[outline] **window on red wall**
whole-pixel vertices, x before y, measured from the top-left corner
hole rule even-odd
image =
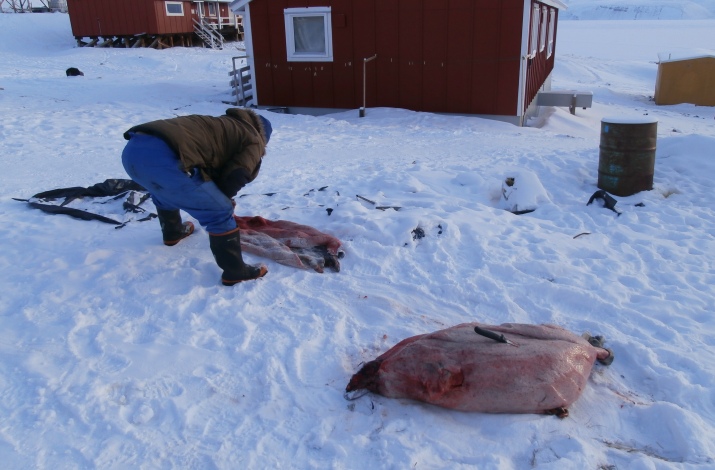
[[[184,16],[183,2],[177,1],[165,1],[165,7],[167,16]]]
[[[333,60],[331,17],[331,7],[308,7],[306,8],[288,8],[284,10],[286,37],[287,61],[320,61],[327,62]]]
[[[549,35],[547,51],[547,58],[551,57],[553,53],[553,49],[555,36],[555,22],[556,10],[552,8],[549,12]]]
[[[540,52],[544,50],[546,46],[546,41],[547,23],[548,17],[547,13],[547,9],[544,5],[541,10],[541,24],[540,28],[539,49]]]
[[[208,16],[216,16],[216,4],[214,3],[208,3]]]
[[[540,13],[541,9],[538,5],[534,5],[532,9],[531,27],[530,42],[530,58],[535,57],[538,49],[539,28],[540,20]]]

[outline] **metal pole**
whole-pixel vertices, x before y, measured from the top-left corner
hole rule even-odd
[[[377,58],[377,53],[373,56],[368,58],[363,58],[363,105],[360,109],[359,113],[359,117],[365,117],[366,99],[366,67],[367,63]]]

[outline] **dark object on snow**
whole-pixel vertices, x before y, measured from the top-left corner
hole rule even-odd
[[[356,195],[357,198],[367,202],[373,205],[377,204],[373,201],[362,196],[358,195]]]
[[[475,323],[466,323],[432,333],[407,338],[374,360],[367,363],[352,377],[346,389],[346,399],[353,391],[366,390],[392,398],[408,398],[456,410],[495,413],[527,413],[567,415],[566,408],[578,399],[585,386],[595,361],[607,361],[613,357],[612,352],[602,347],[603,339],[598,337],[595,345],[585,338],[553,325],[503,324],[498,326]],[[512,338],[519,348],[474,333],[476,328],[498,337],[502,335]]]
[[[88,197],[99,197],[119,195],[131,190],[140,191],[147,191],[142,186],[129,179],[108,179],[103,182],[87,187],[72,187],[56,189],[39,193],[33,196],[34,198],[45,199],[55,199],[61,197],[69,198]]]
[[[398,212],[401,208],[401,206],[376,206],[376,202],[366,198],[360,195],[356,195],[357,198],[364,201],[369,203],[375,206],[376,209],[384,211],[388,209],[392,209]]]
[[[657,134],[657,120],[650,118],[635,120],[616,118],[604,118],[601,122],[601,133],[599,149],[599,158],[597,187],[620,197],[629,196],[641,191],[653,189],[653,184]]]
[[[79,69],[75,67],[71,67],[66,70],[66,76],[70,77],[71,76],[84,76],[84,73],[79,70]]]
[[[422,228],[418,227],[411,232],[412,234],[413,241],[419,240],[425,237],[426,236],[425,232]]]
[[[127,201],[123,202],[124,211],[129,212],[146,212],[139,206],[148,198],[148,194],[141,197],[138,202],[134,202],[134,192],[145,192],[146,190],[140,185],[131,180],[125,179],[108,179],[103,182],[87,187],[75,187],[61,188],[38,193],[28,199],[14,199],[19,201],[26,202],[32,207],[48,213],[68,215],[83,220],[96,220],[115,225],[119,228],[123,227],[125,223],[97,214],[75,208],[65,207],[72,201],[86,197],[97,198],[114,196],[118,198],[128,194]],[[148,220],[157,216],[154,214],[150,214],[139,221]],[[59,205],[54,203],[57,199],[64,199]]]
[[[603,207],[607,208],[618,214],[619,217],[621,214],[621,212],[614,208],[617,203],[617,201],[612,197],[604,190],[599,190],[594,193],[590,198],[587,204],[588,206],[596,199],[601,199],[604,203]]]

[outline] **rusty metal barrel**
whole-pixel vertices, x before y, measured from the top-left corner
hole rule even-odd
[[[644,190],[651,190],[653,186],[657,132],[657,120],[648,118],[603,118],[601,122],[601,131],[599,153],[598,181],[597,186],[609,193],[619,196],[629,196]]]

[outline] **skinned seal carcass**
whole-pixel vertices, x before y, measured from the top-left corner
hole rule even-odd
[[[603,337],[578,336],[556,325],[505,324],[494,326],[477,323],[465,323],[446,329],[405,339],[374,360],[367,363],[352,377],[346,389],[346,398],[363,389],[389,398],[408,398],[455,410],[495,413],[543,413],[567,416],[567,407],[577,400],[584,388],[596,360],[607,365],[613,361],[613,351],[603,348]]]
[[[246,217],[233,215],[240,231],[241,241],[241,248],[246,252],[272,259],[281,264],[304,269],[312,269],[322,274],[327,267],[339,273],[340,269],[339,259],[343,257],[340,240],[330,235],[323,233],[312,227],[283,220],[267,220],[260,216]]]

